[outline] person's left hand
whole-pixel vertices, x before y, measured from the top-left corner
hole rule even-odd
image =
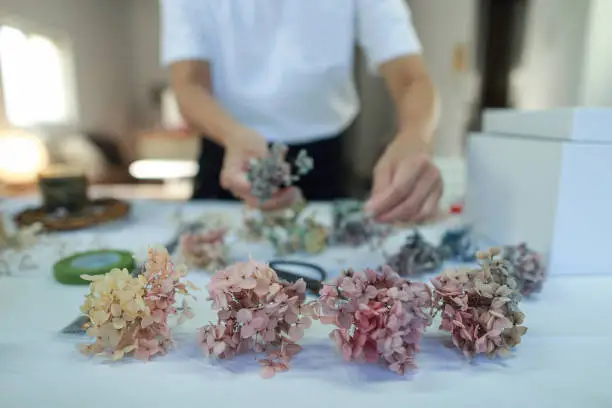
[[[418,222],[423,221],[435,215],[438,209],[438,204],[443,192],[443,185],[439,169],[433,163],[427,151],[425,142],[419,139],[405,135],[399,135],[388,146],[375,167],[374,171],[372,196],[365,206],[365,211],[372,215],[377,221],[385,223],[400,222]]]

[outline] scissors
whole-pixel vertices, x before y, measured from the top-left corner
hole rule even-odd
[[[307,289],[314,294],[318,294],[322,287],[324,282],[327,278],[327,274],[323,268],[315,264],[307,262],[292,260],[274,260],[269,262],[269,266],[276,272],[278,277],[289,282],[294,282],[301,278],[305,281]]]

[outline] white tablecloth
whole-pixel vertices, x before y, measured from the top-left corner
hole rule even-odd
[[[269,380],[260,379],[254,355],[243,356],[231,361],[215,362],[205,359],[196,345],[196,329],[215,318],[202,292],[195,305],[196,317],[176,330],[177,347],[168,355],[147,363],[128,360],[116,363],[82,357],[75,346],[86,339],[61,336],[57,331],[75,317],[87,288],[62,286],[52,279],[51,266],[58,256],[57,244],[46,243],[31,249],[38,268],[0,279],[0,408],[53,407],[158,407],[174,404],[183,406],[266,407],[312,407],[317,405],[362,407],[395,406],[427,408],[522,407],[589,408],[612,407],[612,387],[609,383],[612,360],[612,277],[552,277],[539,298],[523,302],[529,330],[512,358],[497,361],[479,360],[469,362],[453,349],[444,346],[445,335],[434,326],[426,333],[418,359],[419,371],[400,377],[379,366],[343,363],[327,338],[328,327],[314,324],[302,343],[306,349],[294,359],[292,370]],[[56,235],[73,251],[101,246],[132,250],[142,258],[148,245],[166,242],[174,233],[169,219],[177,206],[167,203],[135,202],[130,220],[86,231]],[[366,249],[334,248],[313,259],[334,274],[347,264],[358,267],[378,265],[383,259],[380,253]],[[237,244],[232,247],[233,255],[267,260],[273,255],[269,246]],[[239,222],[238,207],[190,204],[184,207],[188,217],[207,211],[234,214],[233,221]],[[0,210],[12,212],[24,205],[24,201],[10,200],[0,203]],[[192,272],[189,279],[202,286],[208,281],[204,273]],[[433,239],[442,229],[431,227],[423,231]],[[401,242],[401,234],[388,245],[395,246]],[[327,207],[318,206],[323,218]]]

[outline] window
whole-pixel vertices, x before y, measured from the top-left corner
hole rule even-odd
[[[0,74],[5,118],[12,126],[32,126],[48,124],[65,124],[73,119],[68,76],[65,54],[55,41],[50,38],[33,33],[23,31],[12,26],[0,25]]]

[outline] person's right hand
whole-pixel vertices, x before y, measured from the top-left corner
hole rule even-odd
[[[273,197],[266,201],[262,202],[251,194],[251,184],[248,180],[247,173],[250,158],[261,158],[266,157],[269,153],[268,145],[264,137],[252,130],[248,129],[244,129],[227,137],[225,141],[225,152],[222,170],[220,176],[220,183],[223,188],[229,190],[233,195],[242,200],[249,206],[255,208],[259,208],[264,211],[269,211],[281,209],[289,207],[301,198],[301,192],[295,187],[291,187],[279,190]]]

